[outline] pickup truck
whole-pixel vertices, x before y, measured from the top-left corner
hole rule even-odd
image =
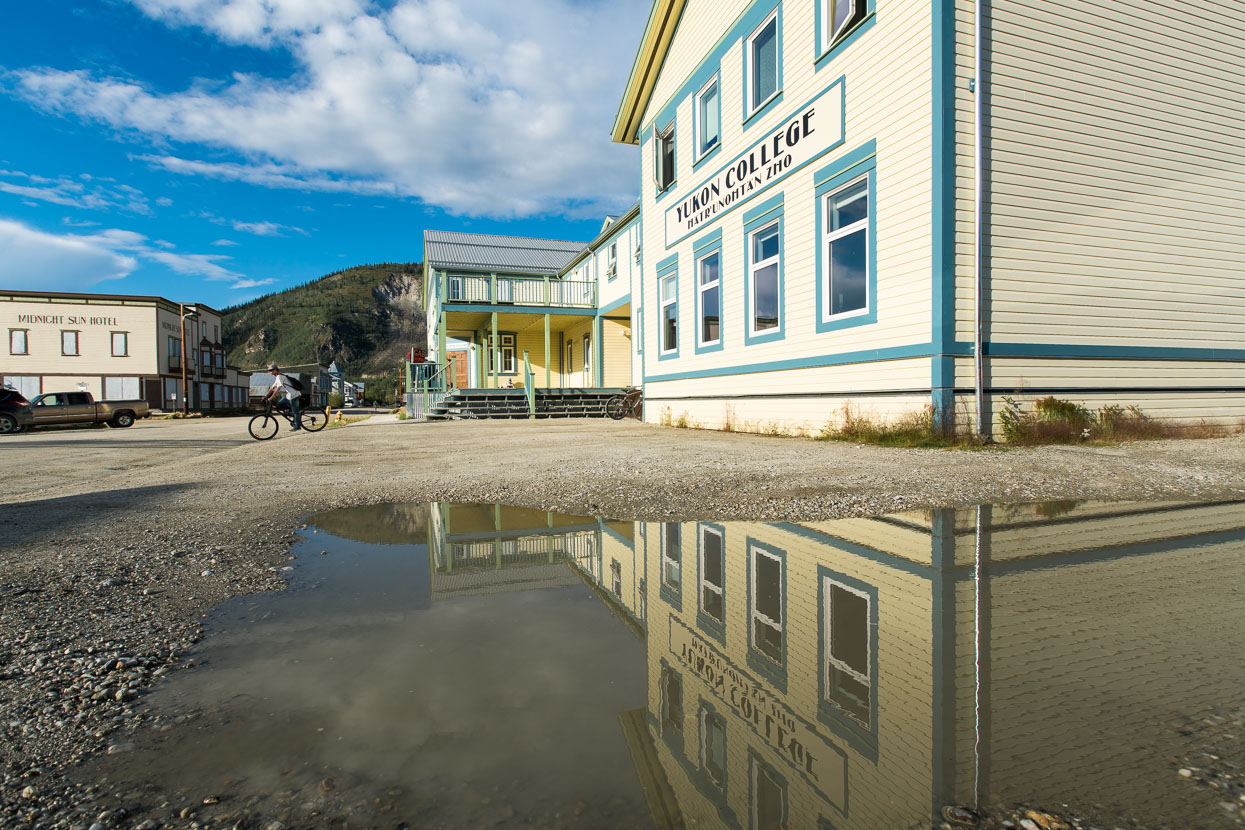
[[[31,407],[34,417],[33,427],[57,425],[104,423],[114,427],[125,428],[132,426],[135,419],[149,416],[149,406],[145,400],[128,400],[95,402],[92,395],[87,392],[59,392],[42,394],[31,400]]]

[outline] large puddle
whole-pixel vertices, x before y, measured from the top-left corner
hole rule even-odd
[[[301,827],[807,828],[817,830],[928,828],[943,805],[1024,804],[1079,813],[1102,827],[1223,828],[1241,825],[1245,682],[1245,505],[1140,505],[1062,503],[937,511],[800,524],[619,522],[488,505],[394,505],[348,509],[314,517],[296,548],[289,592],[230,602],[213,616],[194,671],[179,672],[146,699],[165,723],[130,751],[101,759],[86,772],[120,791],[139,792],[149,814],[166,817],[194,804],[177,825],[231,826],[237,820]]]

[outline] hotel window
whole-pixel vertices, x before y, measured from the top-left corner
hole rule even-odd
[[[863,591],[854,589],[825,577],[823,581],[825,664],[825,701],[846,714],[865,729],[871,729],[872,667],[871,597]]]
[[[750,115],[766,104],[778,93],[779,77],[779,26],[777,9],[748,39],[744,50],[747,63],[746,77],[747,89],[747,114]]]
[[[662,585],[674,591],[679,591],[681,586],[681,526],[677,523],[663,523],[662,528]]]
[[[681,679],[678,674],[668,667],[663,665],[660,681],[660,711],[662,735],[681,735],[683,726],[683,701]]]
[[[128,356],[128,333],[124,332],[111,332],[111,350],[112,356]]]
[[[823,25],[822,44],[827,48],[833,44],[865,16],[866,6],[865,0],[820,0],[822,6],[821,11],[821,17]]]
[[[720,791],[725,790],[726,772],[726,739],[725,720],[719,715],[702,705],[700,716],[701,748],[701,766],[715,787]]]
[[[787,788],[785,782],[771,769],[754,756],[750,756],[753,800],[751,815],[751,830],[781,830],[788,826],[786,815]]]
[[[868,275],[869,187],[867,176],[824,196],[823,276],[824,294],[822,318],[865,313],[868,305]]]
[[[751,252],[750,281],[751,305],[750,334],[755,335],[778,329],[780,324],[780,225],[777,222],[753,233],[750,238]]]
[[[516,354],[515,349],[516,335],[512,333],[500,333],[498,336],[500,344],[500,374],[516,374]],[[489,373],[494,372],[495,353],[493,336],[490,332],[487,336],[488,368]]]
[[[753,649],[779,666],[783,665],[784,650],[783,645],[783,575],[784,563],[782,558],[769,550],[754,545],[750,548],[752,573],[751,606],[750,613],[752,625],[751,644]]]
[[[79,336],[80,332],[76,331],[62,330],[61,334],[62,350],[62,355],[67,356],[76,356],[80,354],[79,347]]]
[[[700,609],[703,614],[720,624],[724,622],[724,548],[722,530],[702,525],[699,529],[700,567]]]
[[[29,355],[28,336],[28,330],[20,329],[9,329],[10,341],[10,355]]]
[[[673,121],[665,130],[655,130],[654,149],[655,177],[658,192],[668,189],[675,182],[675,125]]]
[[[716,345],[720,343],[721,287],[720,278],[721,254],[720,249],[700,259],[697,264],[698,280],[698,301],[699,315],[698,342],[700,346]]]
[[[721,139],[719,78],[716,76],[697,93],[694,112],[695,118],[696,155],[698,159],[704,156],[719,145]]]
[[[660,296],[662,325],[661,342],[661,350],[663,354],[677,351],[678,344],[677,331],[677,274],[671,274],[661,280]]]

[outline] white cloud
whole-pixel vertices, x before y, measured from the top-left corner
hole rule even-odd
[[[21,197],[74,208],[109,211],[122,210],[143,215],[151,215],[152,211],[145,196],[137,189],[127,185],[115,185],[99,184],[88,175],[77,177],[83,181],[68,177],[53,179],[20,171],[0,170],[0,191]]]
[[[227,239],[219,239],[210,243],[214,246],[227,247],[232,247],[237,246],[240,244],[235,241]]]
[[[625,206],[638,190],[635,150],[610,144],[608,133],[649,5],[648,0],[524,0],[398,0],[388,8],[363,0],[130,0],[146,14],[170,25],[196,25],[228,42],[288,50],[299,65],[291,78],[269,78],[239,73],[166,95],[131,80],[39,67],[9,73],[9,86],[25,99],[48,111],[91,118],[123,131],[236,152],[246,162],[210,163],[165,156],[148,157],[148,162],[179,173],[247,181],[263,186],[407,196],[458,213],[503,216],[561,212],[581,215]]]
[[[234,230],[260,236],[284,236],[286,231],[290,231],[303,235],[307,235],[303,229],[267,221],[251,222],[233,221],[231,224]]]
[[[139,265],[134,256],[120,253],[105,241],[95,237],[50,234],[10,220],[0,219],[0,281],[7,289],[26,290],[78,291],[88,289],[102,281],[124,278]]]
[[[229,287],[232,289],[245,289],[263,286],[275,283],[277,281],[274,277],[257,280],[247,279],[240,280]]]
[[[233,287],[250,287],[251,280],[226,266],[230,257],[220,254],[189,254],[168,250],[169,242],[150,241],[143,234],[122,229],[107,229],[88,235],[51,234],[12,220],[0,219],[0,284],[13,289],[83,291],[103,281],[124,278],[134,271],[142,261],[159,263],[178,274],[234,283]]]
[[[162,207],[167,207],[173,205],[173,199],[166,197],[160,197],[156,199],[156,204]]]

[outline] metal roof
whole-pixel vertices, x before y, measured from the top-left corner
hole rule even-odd
[[[439,231],[424,231],[424,257],[426,266],[441,269],[458,269],[493,272],[546,274],[554,275],[586,248],[586,243],[558,240]]]

